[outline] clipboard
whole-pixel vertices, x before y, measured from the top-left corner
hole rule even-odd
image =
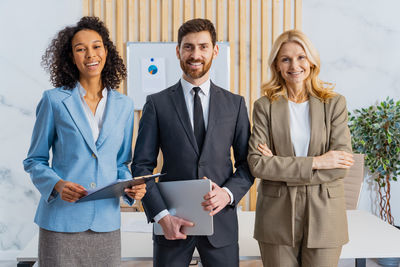
[[[150,179],[154,179],[165,174],[158,173],[156,174],[148,175],[136,177],[126,180],[118,180],[108,185],[101,187],[97,188],[94,190],[88,190],[88,194],[75,202],[77,203],[94,200],[112,198],[121,197],[124,193],[124,189],[135,185],[139,185],[144,183],[150,180]]]
[[[187,235],[201,235],[205,236],[214,234],[213,223],[213,217],[209,215],[210,211],[205,211],[201,205],[204,200],[203,198],[212,188],[211,181],[208,179],[199,179],[195,180],[189,180],[165,182],[161,182],[157,183],[160,192],[166,204],[170,214],[195,223],[194,227],[183,227],[183,232]],[[154,222],[154,235],[163,235],[164,233],[160,224]]]

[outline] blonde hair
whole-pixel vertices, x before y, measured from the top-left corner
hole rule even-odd
[[[332,91],[335,86],[331,83],[325,82],[319,79],[318,76],[320,72],[320,58],[317,51],[305,34],[298,30],[290,30],[284,32],[277,38],[272,47],[268,61],[268,63],[271,74],[269,81],[262,85],[262,89],[265,95],[268,97],[271,102],[275,100],[280,96],[287,98],[287,89],[285,81],[277,70],[276,62],[278,54],[283,44],[290,42],[295,42],[302,46],[310,63],[310,73],[305,82],[305,88],[307,93],[319,99],[323,102],[337,94]]]

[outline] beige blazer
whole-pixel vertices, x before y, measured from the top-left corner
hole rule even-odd
[[[340,246],[348,242],[347,220],[345,209],[344,190],[342,178],[346,175],[346,169],[312,170],[312,157],[321,155],[330,150],[337,150],[351,152],[351,141],[347,121],[348,116],[345,98],[338,94],[325,104],[318,99],[311,96],[309,100],[310,113],[311,135],[307,157],[295,157],[293,146],[291,142],[289,123],[289,112],[287,100],[283,97],[271,103],[265,96],[257,100],[254,105],[252,134],[250,138],[248,160],[250,170],[255,177],[261,178],[261,182],[258,188],[254,238],[263,242],[274,244],[294,246],[294,228],[295,200],[298,186],[308,185],[308,217],[306,221],[306,243],[308,248],[328,248]],[[274,156],[270,157],[263,156],[256,147],[261,143],[266,143],[271,150]]]

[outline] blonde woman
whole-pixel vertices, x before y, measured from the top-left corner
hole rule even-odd
[[[347,170],[354,163],[351,151],[350,134],[347,125],[347,115],[346,102],[344,97],[332,91],[332,85],[317,78],[320,71],[320,61],[318,53],[306,36],[298,30],[291,30],[285,32],[278,37],[272,48],[269,59],[271,78],[263,87],[264,96],[254,103],[253,129],[249,144],[248,162],[252,174],[262,179],[258,191],[254,237],[258,240],[264,266],[337,266],[342,246],[348,241],[347,222],[345,207],[343,180]]]

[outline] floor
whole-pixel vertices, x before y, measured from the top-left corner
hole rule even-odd
[[[152,267],[152,262],[148,261],[146,262],[138,262],[128,261],[122,263],[122,267]],[[261,261],[256,261],[252,260],[254,261],[241,261],[240,266],[241,267],[262,267]],[[355,266],[354,261],[355,260],[351,260],[345,259],[347,260],[340,260],[338,267],[351,267]],[[17,262],[15,261],[4,261],[0,260],[0,267],[13,267],[17,266]],[[368,259],[367,262],[366,266],[369,267],[379,267],[375,260]],[[190,265],[194,267],[199,265]]]
[[[152,262],[123,262],[122,267],[152,267]],[[257,261],[253,260],[254,261],[241,261],[240,263],[240,267],[262,267],[262,265],[261,261]],[[354,267],[355,265],[354,260],[349,259],[351,260],[345,259],[347,260],[340,260],[338,267]],[[370,258],[367,262],[366,266],[369,267],[378,267],[381,266],[377,264],[375,260],[370,260]],[[197,265],[190,265],[194,267],[199,266]]]

